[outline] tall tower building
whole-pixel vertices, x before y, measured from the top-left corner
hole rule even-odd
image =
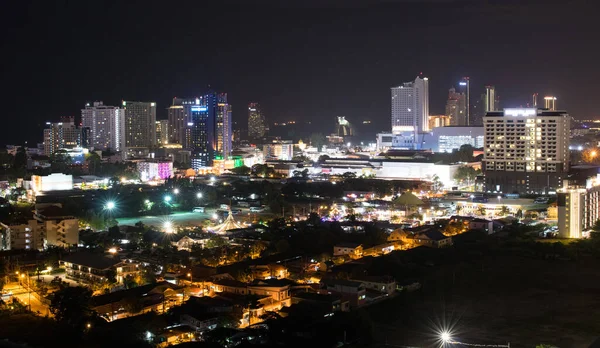
[[[496,110],[496,106],[495,104],[496,100],[495,87],[493,86],[485,86],[485,101],[484,108],[486,113],[491,111],[495,111]]]
[[[407,131],[411,131],[416,134],[420,132],[425,132],[429,131],[428,119],[429,113],[429,102],[428,77],[423,78],[417,77],[414,81],[404,83],[399,86],[391,88],[391,112],[392,110],[391,120],[392,132],[395,133]]]
[[[114,106],[105,106],[102,101],[92,103],[93,106],[86,104],[85,108],[81,110],[82,120],[82,127],[87,127],[90,131],[90,146],[99,150],[105,150],[109,149],[115,151],[121,151],[124,141],[124,127],[125,113],[124,109]]]
[[[168,120],[160,120],[155,122],[156,126],[155,134],[156,138],[156,144],[158,145],[162,145],[169,144],[169,129]]]
[[[46,156],[50,156],[60,149],[67,149],[81,146],[82,132],[81,128],[76,127],[73,117],[61,117],[61,122],[52,123],[48,122],[46,123],[47,127],[43,132],[44,138],[44,153]]]
[[[484,118],[484,131],[485,129],[483,168],[485,179],[485,190],[489,192],[546,194],[555,192],[561,187],[569,169],[570,116],[564,111],[554,111],[532,108],[508,108],[501,111],[489,111]]]
[[[215,131],[214,104],[209,102],[205,105],[195,105],[191,107],[191,121],[188,125],[189,139],[189,144],[188,146],[192,153],[191,163],[194,170],[203,167],[211,166],[214,158]]]
[[[191,119],[191,107],[195,105],[200,105],[200,98],[174,98],[171,106],[167,109],[168,117],[168,128],[169,134],[168,139],[170,143],[177,143],[183,145],[185,137],[185,129],[190,121]]]
[[[470,89],[470,78],[468,77],[463,77],[463,79],[459,82],[459,86],[464,90],[465,96],[465,101],[466,105],[465,112],[465,121],[464,125],[471,125],[472,120],[471,119],[471,110]]]
[[[455,88],[450,88],[449,90],[447,104],[446,102],[445,114],[450,117],[450,124],[456,126],[462,126],[466,125],[466,98],[464,93],[457,93]]]
[[[216,158],[224,159],[228,159],[232,149],[232,121],[231,117],[232,113],[231,105],[228,104],[227,99],[227,93],[221,93],[217,94],[211,94],[207,95],[209,103],[212,100],[216,100],[215,129],[215,142],[214,146]]]
[[[125,130],[124,135],[126,148],[139,148],[150,147],[155,145],[156,138],[155,134],[156,130],[156,102],[145,102],[123,101],[123,107],[125,110]]]
[[[264,137],[266,133],[267,127],[264,115],[263,115],[259,103],[250,103],[248,106],[248,136],[252,139],[256,139]]]

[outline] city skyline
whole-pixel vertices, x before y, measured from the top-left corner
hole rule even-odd
[[[304,119],[308,121],[330,120],[332,126],[337,115],[345,115],[353,124],[369,118],[378,129],[385,130],[389,120],[388,89],[422,73],[430,78],[431,114],[443,114],[447,90],[465,76],[471,77],[472,104],[487,85],[494,85],[500,91],[503,107],[526,106],[533,94],[558,96],[558,109],[567,109],[577,120],[596,117],[592,84],[600,75],[594,67],[598,52],[583,50],[593,33],[591,22],[585,21],[588,6],[564,7],[557,3],[540,6],[534,2],[507,7],[491,4],[474,4],[468,1],[372,2],[355,1],[342,6],[335,2],[276,5],[265,1],[247,5],[226,1],[206,6],[219,11],[235,6],[228,19],[240,25],[209,37],[215,53],[198,55],[186,42],[204,32],[221,19],[220,11],[194,28],[181,19],[159,20],[162,9],[151,4],[139,9],[130,4],[108,5],[90,8],[88,4],[71,4],[49,10],[46,3],[22,9],[23,4],[14,4],[16,16],[3,23],[9,35],[2,45],[6,52],[19,52],[21,58],[5,57],[6,82],[13,87],[6,97],[11,101],[7,111],[24,130],[22,135],[6,131],[2,135],[7,143],[38,140],[45,123],[66,116],[77,116],[82,105],[102,99],[107,105],[118,105],[119,100],[151,100],[157,103],[157,119],[164,119],[173,96],[199,95],[210,85],[217,90],[228,91],[234,119],[245,123],[245,105],[253,101],[260,102],[270,122]],[[462,48],[448,45],[447,31],[466,32]],[[144,19],[138,29],[125,24],[127,15],[134,7]],[[20,106],[32,97],[46,106],[44,115]],[[406,18],[398,22],[393,13],[419,12],[422,20]],[[184,46],[193,51],[183,57],[164,53]],[[388,45],[389,41],[401,33],[411,34],[401,45]],[[98,27],[90,24],[103,17],[111,17],[106,26]],[[99,45],[111,46],[123,54],[115,56],[112,50],[98,50]],[[557,19],[566,24],[559,27],[541,25]],[[250,46],[261,54],[246,55]],[[485,34],[471,29],[486,26]],[[81,41],[95,42],[81,48]],[[552,53],[539,56],[551,46]],[[256,26],[244,25],[251,19]]]

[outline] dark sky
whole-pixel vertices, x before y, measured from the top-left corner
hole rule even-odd
[[[576,118],[583,119],[598,116],[597,104],[600,54],[599,1],[566,1],[356,0],[283,0],[279,1],[225,0],[179,2],[175,1],[1,1],[2,50],[3,116],[6,127],[0,127],[0,143],[41,142],[43,123],[68,115],[78,116],[85,102],[99,100],[113,105],[125,100],[157,101],[159,118],[166,118],[166,108],[173,96],[194,96],[203,92],[208,84],[229,94],[235,121],[247,122],[246,103],[260,101],[269,121],[305,120],[320,124],[319,131],[331,132],[334,116],[345,115],[352,123],[370,119],[379,130],[389,129],[390,87],[413,79],[420,71],[430,78],[431,113],[443,113],[447,90],[462,76],[471,76],[473,94],[480,93],[485,84],[494,84],[504,106],[524,106],[532,92],[557,95],[559,107],[566,109]]]

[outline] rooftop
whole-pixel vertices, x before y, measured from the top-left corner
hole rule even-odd
[[[95,307],[117,302],[127,298],[140,298],[145,296],[153,290],[158,288],[160,292],[169,289],[176,288],[173,284],[163,281],[163,282],[148,284],[143,286],[135,287],[130,289],[118,291],[111,293],[92,297],[92,306]]]
[[[77,252],[72,254],[62,257],[61,261],[83,266],[101,270],[109,269],[122,261],[106,257],[100,254],[96,254],[88,252]]]
[[[336,243],[335,247],[352,248],[356,248],[362,245],[363,244],[351,242],[341,242],[337,244]]]

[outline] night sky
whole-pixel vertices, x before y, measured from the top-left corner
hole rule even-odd
[[[166,108],[174,96],[183,97],[201,94],[209,84],[216,90],[228,92],[235,122],[246,123],[247,117],[246,104],[251,101],[260,102],[269,121],[304,120],[319,123],[318,132],[331,133],[335,116],[344,115],[354,124],[371,119],[375,130],[388,130],[390,115],[390,87],[413,79],[421,72],[430,79],[431,114],[443,113],[447,90],[463,76],[471,76],[473,95],[481,93],[485,84],[495,85],[503,107],[525,105],[533,92],[557,95],[559,108],[567,109],[575,118],[584,119],[599,116],[597,96],[600,77],[600,30],[597,1],[416,1],[317,0],[245,1],[219,0],[186,2],[166,1],[3,1],[1,5],[2,48],[3,116],[6,127],[0,127],[1,143],[41,142],[43,125],[62,116],[80,116],[80,110],[86,102],[101,100],[110,105],[117,105],[122,100],[157,101],[157,119],[166,118]]]

